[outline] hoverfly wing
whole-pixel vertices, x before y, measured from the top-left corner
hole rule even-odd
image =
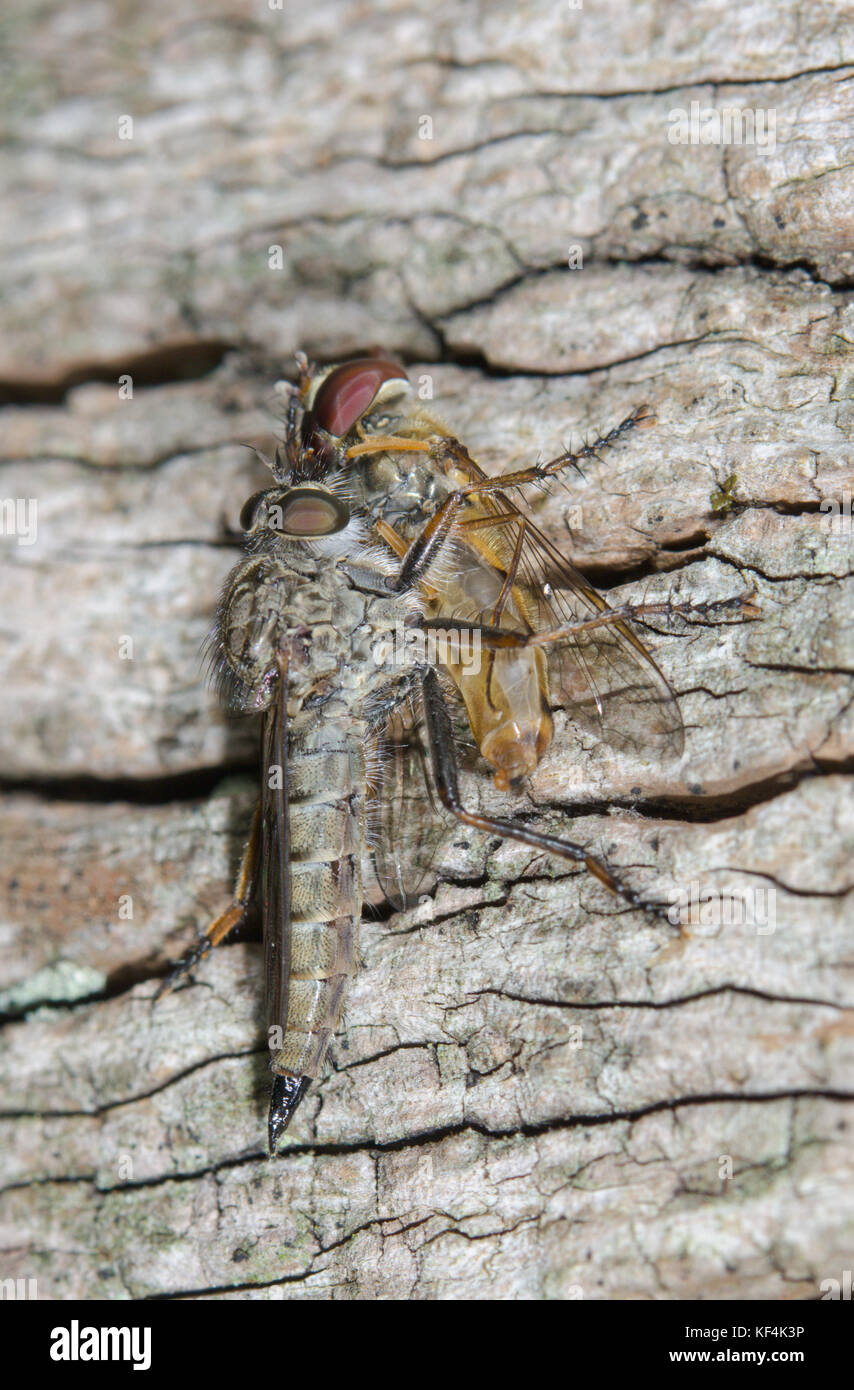
[[[679,758],[684,748],[684,726],[674,692],[645,645],[622,620],[556,642],[550,652],[550,664],[554,674],[554,703],[565,703],[570,717],[589,727],[612,746],[642,754]],[[531,521],[525,518],[525,535],[516,576],[537,612],[537,630],[543,632],[590,619],[609,611],[609,604]]]
[[[261,783],[261,832],[262,836],[261,891],[266,991],[266,1018],[268,1030],[275,1027],[284,1031],[287,1018],[291,936],[291,903],[287,777],[287,682],[283,677],[277,684],[275,702],[265,713],[262,734]]]
[[[684,727],[675,694],[647,648],[625,623],[620,621],[563,639],[546,649],[552,674],[552,704],[565,704],[570,717],[614,747],[644,755],[679,759],[684,747]],[[520,554],[515,553],[522,513],[507,493],[482,494],[477,501],[483,512],[496,514],[496,528],[489,538],[490,548],[505,570],[515,569],[513,582],[526,601],[516,607],[525,614],[523,629],[544,632],[590,619],[610,610],[607,602],[526,514]],[[460,465],[474,480],[488,476],[469,456]],[[487,611],[480,619],[487,624],[495,620]]]
[[[414,906],[426,888],[429,872],[450,823],[435,791],[420,715],[420,695],[414,695],[394,709],[375,736],[376,765],[371,819],[372,859],[378,881],[387,900],[398,911]]]

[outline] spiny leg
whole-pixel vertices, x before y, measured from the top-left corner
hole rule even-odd
[[[392,525],[379,518],[374,524],[374,529],[377,535],[392,551],[395,556],[400,560],[404,559],[408,549],[407,543],[397,532]],[[432,601],[438,600],[439,596],[437,589],[426,580],[422,580],[420,584],[421,591],[424,597]],[[392,593],[396,591],[394,583],[391,584]]]
[[[532,483],[541,482],[570,468],[581,474],[580,463],[598,456],[600,450],[611,447],[634,429],[646,429],[655,426],[657,421],[649,406],[644,403],[604,435],[598,436],[575,451],[566,450],[547,462],[509,471],[496,477],[487,476],[474,462],[461,442],[450,436],[439,440],[435,450],[475,475],[470,486],[465,487],[467,492],[506,490]],[[480,486],[481,480],[487,484],[486,488]]]
[[[423,439],[391,435],[369,435],[345,450],[345,458],[350,460],[382,452],[397,451],[427,452],[439,459],[443,457],[458,464],[475,475],[475,480],[464,488],[465,492],[494,491],[542,481],[568,468],[579,470],[580,462],[598,455],[599,450],[611,446],[634,428],[648,428],[656,425],[656,419],[647,404],[638,407],[611,430],[575,451],[565,451],[545,463],[509,472],[494,478],[485,474],[471,458],[464,446],[453,435]]]
[[[173,989],[214,948],[223,942],[245,919],[254,895],[258,875],[261,819],[259,801],[254,812],[247,844],[238,873],[232,903],[210,923],[202,937],[171,969],[169,974],[155,993],[154,1002]]]
[[[474,494],[500,496],[505,490],[544,482],[568,468],[581,472],[579,464],[587,458],[596,457],[601,449],[612,446],[633,428],[648,428],[657,422],[647,405],[642,405],[610,431],[575,452],[566,451],[548,462],[490,477],[483,473],[457,438],[446,436],[423,440],[391,435],[370,436],[347,448],[343,456],[349,461],[383,452],[404,451],[427,453],[442,466],[453,464],[467,473],[472,480],[448,494],[408,549],[395,584],[396,591],[406,591],[422,578],[443,547],[457,520],[457,514],[466,499]]]
[[[422,668],[422,691],[427,738],[437,790],[443,806],[462,823],[476,829],[520,842],[555,855],[563,859],[581,863],[602,883],[632,906],[663,920],[672,926],[669,914],[672,909],[668,904],[647,898],[622,882],[606,863],[592,855],[580,844],[535,831],[517,823],[469,811],[463,805],[460,797],[458,767],[451,720],[436,673],[431,668]]]
[[[547,462],[492,477],[484,475],[459,441],[449,436],[434,441],[429,453],[441,464],[453,463],[475,475],[472,480],[449,493],[412,543],[401,566],[396,585],[398,591],[405,591],[422,577],[440,553],[457,522],[457,514],[469,496],[498,496],[499,503],[506,490],[544,482],[570,467],[578,468],[579,461],[596,455],[602,448],[612,446],[632,428],[646,428],[656,422],[647,406],[641,406],[608,433],[574,453],[566,452]],[[357,446],[360,453],[369,452],[373,445]]]
[[[758,617],[759,608],[755,601],[755,592],[726,599],[679,604],[669,601],[635,604],[628,603],[586,619],[543,632],[529,634],[465,620],[449,618],[423,618],[419,625],[426,631],[477,632],[488,650],[517,650],[529,647],[543,647],[600,628],[621,624],[627,619],[639,619],[654,615],[709,618],[719,613],[735,610],[744,618]]]

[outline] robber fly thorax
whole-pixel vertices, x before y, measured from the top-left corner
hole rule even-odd
[[[477,663],[452,656],[443,663],[463,699],[471,731],[501,791],[514,787],[533,771],[551,742],[553,732],[546,658],[543,649],[532,647],[522,650],[490,651]],[[445,423],[417,400],[404,369],[388,358],[359,358],[319,373],[311,373],[303,359],[302,391],[305,438],[319,447],[330,437],[339,442],[342,451],[379,436],[392,436],[400,442],[451,439]],[[536,614],[523,585],[506,583],[513,552],[512,537],[494,525],[495,508],[477,494],[466,498],[456,519],[454,536],[421,588],[425,616],[475,624],[487,622],[527,634],[536,630]],[[440,506],[455,490],[468,484],[481,472],[462,450],[432,457],[395,448],[356,456],[349,466],[354,495],[370,516],[378,534],[401,558]]]

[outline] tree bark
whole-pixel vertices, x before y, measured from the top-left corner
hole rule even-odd
[[[95,9],[11,7],[2,349],[5,669],[0,698],[4,883],[0,1277],[36,1277],[41,1298],[813,1298],[849,1264],[854,1234],[852,904],[854,737],[852,370],[854,27],[833,4],[778,0],[739,9],[621,0],[577,10],[553,3],[363,7],[349,0],[271,9],[237,0],[133,6],[110,0]],[[551,455],[650,403],[659,422],[532,505],[539,526],[616,601],[757,596],[758,621],[653,622],[644,636],[679,694],[689,745],[682,765],[652,765],[601,745],[558,709],[555,742],[520,803],[501,799],[484,774],[467,778],[471,798],[594,845],[646,892],[693,894],[681,934],[626,908],[592,880],[523,847],[452,833],[437,863],[437,892],[410,913],[365,917],[362,964],[328,1074],[307,1096],[279,1161],[264,1156],[267,1080],[259,945],[250,939],[220,948],[185,989],[151,1006],[160,975],[225,903],[252,807],[256,729],[225,718],[205,685],[198,654],[235,551],[228,530],[266,472],[245,444],[271,448],[277,428],[273,387],[299,347],[323,361],[377,345],[403,355],[420,390],[490,472]],[[765,143],[675,143],[669,135],[697,109],[764,113]],[[716,509],[713,495],[733,474],[732,500]]]

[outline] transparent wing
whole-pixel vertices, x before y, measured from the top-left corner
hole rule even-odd
[[[569,716],[598,732],[610,745],[640,753],[679,758],[684,748],[683,724],[675,695],[651,654],[624,621],[617,621],[555,643],[549,659],[553,675],[553,702],[567,704]],[[536,630],[545,631],[608,613],[609,605],[535,525],[527,520],[518,576],[537,612]]]
[[[684,746],[684,728],[675,695],[650,653],[625,622],[617,621],[556,642],[548,647],[552,704],[565,704],[572,719],[591,729],[611,745],[643,754],[679,758]],[[471,530],[466,537],[487,563],[496,564],[503,575],[512,574],[513,602],[499,620],[499,624],[515,630],[545,632],[593,618],[610,610],[606,601],[505,493],[481,494],[474,500],[477,513],[496,516],[495,528]],[[473,462],[468,461],[473,478],[486,476]],[[495,618],[488,610],[483,610],[481,621],[492,624]],[[519,527],[524,520],[524,533],[520,542]]]
[[[267,1027],[286,1028],[291,937],[289,838],[288,833],[286,680],[279,679],[275,704],[265,713],[262,734],[261,781],[261,818],[262,852],[260,876],[265,967]]]
[[[397,911],[413,906],[429,885],[429,872],[441,842],[453,822],[444,811],[434,788],[421,717],[420,694],[415,694],[393,709],[381,729],[376,731],[376,772],[371,820],[372,857],[378,880],[387,899]]]

